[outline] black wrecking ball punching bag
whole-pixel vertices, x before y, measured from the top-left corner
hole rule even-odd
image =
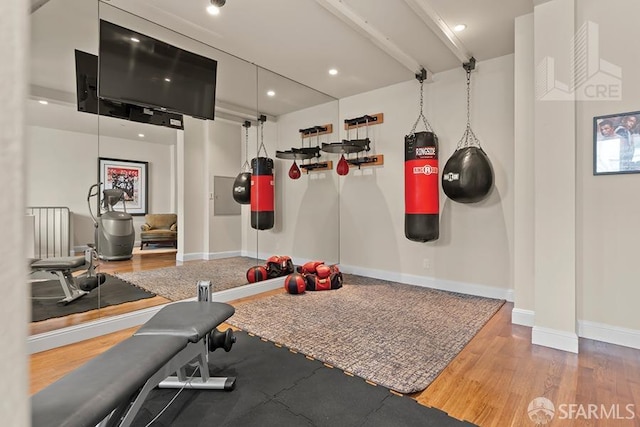
[[[252,170],[251,179],[251,192],[250,196],[251,206],[251,227],[255,229],[262,230],[271,229],[274,225],[274,179],[273,170],[274,164],[273,159],[265,157],[258,157],[251,160],[251,166]]]
[[[438,175],[438,139],[435,133],[427,131],[414,133],[405,137],[405,236],[411,241],[424,242],[437,240],[439,236],[439,198]]]
[[[487,155],[481,147],[473,146],[467,146],[456,150],[444,166],[442,177],[442,186],[444,192],[451,200],[462,203],[474,203],[483,200],[489,193],[493,185],[493,172],[491,163]]]
[[[251,172],[243,172],[238,175],[234,181],[233,188],[233,197],[236,202],[240,204],[250,204],[251,200],[250,196],[251,192]]]

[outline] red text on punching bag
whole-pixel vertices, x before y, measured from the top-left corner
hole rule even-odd
[[[405,161],[405,212],[408,214],[439,214],[438,173],[438,161],[435,147],[415,147],[415,159]]]

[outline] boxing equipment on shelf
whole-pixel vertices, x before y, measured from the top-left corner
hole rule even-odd
[[[478,202],[486,198],[490,192],[494,181],[492,165],[488,157],[482,148],[470,125],[470,94],[471,72],[475,67],[475,59],[471,58],[470,62],[463,64],[467,77],[467,122],[465,131],[454,152],[445,165],[442,176],[442,183],[443,191],[451,200],[462,203],[473,203]]]
[[[273,173],[274,165],[273,159],[269,158],[264,146],[263,135],[264,121],[266,121],[266,116],[260,116],[259,122],[260,128],[260,145],[257,153],[258,157],[251,159],[251,166],[252,171],[251,180],[251,192],[250,196],[251,208],[251,227],[258,230],[264,230],[271,229],[274,225],[274,177]],[[260,157],[260,150],[264,150],[265,157]]]
[[[248,130],[251,125],[250,121],[245,121],[243,125],[245,128],[245,161],[242,168],[244,171],[237,175],[233,185],[233,197],[236,202],[240,204],[249,204],[251,201],[251,173],[248,158],[248,141],[249,139]]]
[[[423,69],[421,73],[416,76],[420,83],[420,113],[410,132],[405,138],[405,235],[407,239],[419,242],[427,242],[439,239],[439,205],[438,168],[438,137],[433,131],[423,112],[424,99],[423,94],[423,87],[427,71]],[[421,118],[427,131],[418,132],[415,131]]]

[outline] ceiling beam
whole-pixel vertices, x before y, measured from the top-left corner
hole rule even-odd
[[[31,6],[30,13],[32,14],[49,1],[50,0],[31,0]]]
[[[420,18],[443,42],[462,63],[468,63],[472,55],[465,47],[448,25],[443,20],[432,5],[429,0],[404,0],[407,4]]]
[[[367,38],[374,44],[405,67],[415,74],[419,73],[423,69],[427,70],[427,75],[429,79],[432,73],[411,56],[402,50],[380,31],[371,25],[363,18],[346,5],[342,0],[317,0],[315,1],[359,33]]]

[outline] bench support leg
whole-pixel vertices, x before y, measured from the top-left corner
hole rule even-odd
[[[74,278],[70,270],[65,270],[63,271],[53,271],[58,278],[65,295],[65,297],[57,302],[65,305],[87,294],[88,292],[83,291],[77,288]]]
[[[208,353],[208,349],[204,346],[203,341],[195,343],[189,343],[186,348],[176,355],[152,376],[147,381],[141,390],[132,402],[128,402],[122,407],[113,412],[125,415],[122,417],[117,417],[111,416],[107,425],[114,426],[127,427],[131,425],[151,390],[157,386],[167,388],[210,389],[215,389],[232,390],[235,385],[235,377],[223,378],[210,378],[206,357]],[[192,378],[190,381],[185,374],[185,367],[193,361],[196,361],[200,369],[200,378]],[[173,377],[168,376],[173,373],[177,373],[183,380]],[[170,386],[163,386],[164,380],[169,380]]]

